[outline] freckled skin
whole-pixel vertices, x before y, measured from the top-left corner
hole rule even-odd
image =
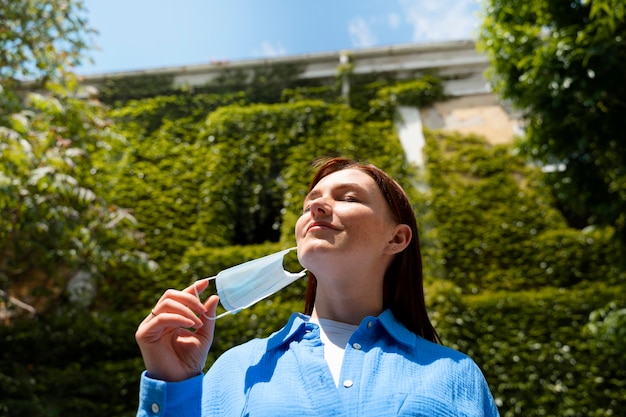
[[[337,305],[368,304],[378,307],[382,305],[382,285],[386,268],[393,257],[392,247],[399,227],[392,218],[391,212],[378,186],[370,176],[358,169],[345,169],[326,176],[311,190],[304,202],[303,213],[296,223],[295,231],[300,263],[315,275],[318,281],[316,303],[316,310],[326,305],[333,310]]]

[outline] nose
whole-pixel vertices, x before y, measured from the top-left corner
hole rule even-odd
[[[328,216],[332,213],[332,208],[330,204],[322,197],[318,197],[310,203],[310,210],[311,214],[314,218],[321,216]]]

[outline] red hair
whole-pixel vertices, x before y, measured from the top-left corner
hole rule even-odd
[[[412,236],[410,243],[403,251],[397,254],[385,272],[383,288],[383,309],[390,309],[396,318],[415,334],[433,342],[440,343],[440,339],[429,319],[426,308],[423,286],[422,264],[417,225],[415,214],[412,206],[406,194],[400,185],[382,170],[373,165],[360,163],[350,159],[342,158],[333,158],[321,162],[308,189],[309,193],[321,179],[335,172],[347,169],[356,169],[365,173],[374,179],[390,208],[395,221],[399,224],[406,224],[411,228]],[[309,272],[307,289],[305,295],[305,314],[312,314],[316,294],[317,280],[313,274]]]

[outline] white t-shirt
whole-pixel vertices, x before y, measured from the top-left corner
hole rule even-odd
[[[309,318],[310,322],[316,324],[320,327],[320,332],[321,340],[324,346],[324,356],[333,377],[336,386],[338,385],[346,344],[358,326],[326,319],[316,318]]]

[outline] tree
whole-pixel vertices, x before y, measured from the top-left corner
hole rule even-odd
[[[101,196],[100,190],[109,187],[106,170],[115,168],[125,145],[124,138],[116,134],[106,118],[106,110],[97,101],[74,98],[78,93],[57,85],[49,85],[47,94],[30,93],[25,97],[23,110],[8,117],[9,126],[0,127],[0,256],[0,289],[19,298],[25,297],[44,310],[67,289],[71,291],[71,281],[82,276],[83,284],[88,286],[88,276],[95,279],[105,276],[112,265],[120,263],[121,259],[136,260],[138,265],[143,263],[139,242],[133,231],[134,219],[127,211],[108,204]]]
[[[124,153],[124,140],[115,130],[108,118],[106,109],[95,100],[87,98],[90,94],[67,69],[81,60],[87,47],[86,37],[91,31],[84,20],[82,2],[71,0],[66,1],[2,0],[0,11],[2,25],[0,29],[0,121],[0,211],[2,215],[0,219],[0,288],[5,295],[26,290],[29,298],[53,300],[63,292],[71,279],[80,271],[92,276],[100,275],[121,259],[140,259],[142,255],[131,255],[138,247],[138,241],[133,235],[132,217],[127,212],[110,205],[102,198],[101,191],[109,188],[106,172],[119,163]],[[33,290],[40,295],[33,298]]]
[[[92,91],[80,86],[77,78],[67,71],[82,58],[86,45],[84,38],[90,32],[82,16],[82,3],[78,1],[32,0],[0,0],[0,341],[0,416],[33,415],[120,415],[134,406],[137,383],[130,376],[139,375],[141,365],[131,334],[144,314],[142,301],[153,273],[154,265],[142,250],[142,240],[130,211],[116,206],[105,198],[116,179],[115,173],[124,162],[128,144],[108,116],[109,111],[91,96]],[[102,398],[114,399],[105,404]]]
[[[89,45],[88,36],[95,31],[87,26],[82,2],[77,0],[0,0],[0,108],[5,111],[0,112],[0,123],[4,124],[3,119],[18,109],[20,101],[17,92],[21,87],[21,82],[26,80],[30,82],[30,87],[40,87],[48,80],[58,78],[71,66],[80,64]]]
[[[495,90],[524,112],[527,124],[526,134],[519,146],[531,159],[549,168],[547,178],[559,205],[571,225],[578,227],[590,225],[610,225],[615,227],[626,240],[626,119],[626,5],[622,0],[577,0],[564,2],[559,0],[487,0],[480,36],[480,44],[492,62],[491,77]]]

